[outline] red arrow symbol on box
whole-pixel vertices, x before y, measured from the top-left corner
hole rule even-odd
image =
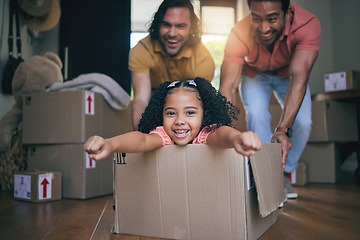
[[[92,160],[89,156],[89,166],[91,169],[92,165]]]
[[[46,198],[47,196],[47,186],[45,186],[49,184],[49,183],[45,177],[44,179],[41,183],[40,185],[43,185],[43,198]]]
[[[90,95],[89,95],[87,99],[88,103],[88,112],[91,113],[91,102],[93,101]]]

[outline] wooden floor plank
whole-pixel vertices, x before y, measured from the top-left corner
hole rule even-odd
[[[331,232],[327,232],[317,228],[317,225],[312,225],[291,216],[285,213],[279,215],[278,221],[270,228],[276,230],[282,233],[286,237],[283,239],[304,240],[328,240],[335,239],[333,234]],[[269,239],[274,239],[273,237]]]
[[[12,195],[8,194],[7,201],[14,202],[7,209],[3,209],[0,213],[0,224],[1,226],[0,235],[7,236],[1,239],[41,239],[62,217],[67,211],[71,211],[71,206],[64,202],[60,201],[43,203],[39,204],[12,200]]]
[[[111,229],[114,222],[113,197],[112,197],[106,201],[103,211],[103,213],[99,219],[98,224],[96,228],[92,237],[92,239],[108,239],[105,237],[110,235],[108,234],[111,233]]]
[[[321,231],[330,232],[332,236],[336,236],[337,239],[359,239],[360,233],[359,229],[357,229],[355,225],[350,221],[332,217],[334,216],[323,214],[318,211],[309,209],[305,207],[300,207],[290,203],[286,203],[284,207],[283,211],[289,216],[294,219],[296,219],[299,223],[303,223],[307,224],[311,226],[316,226],[320,233]]]
[[[63,199],[59,201],[39,203],[32,203],[14,200],[10,192],[0,192],[0,239],[12,240],[23,239],[49,239],[54,240],[63,239],[128,240],[157,240],[157,238],[118,234],[111,234],[111,228],[114,220],[113,201],[112,195],[86,200]],[[304,239],[308,240],[335,239],[360,239],[360,186],[356,184],[353,178],[345,179],[336,184],[310,184],[304,187],[296,187],[299,196],[298,200],[289,200],[280,211],[279,217],[276,223],[261,236],[259,240],[289,240]]]
[[[104,207],[104,211],[102,215],[99,219],[99,223],[96,228],[93,235],[92,239],[95,240],[139,240],[139,236],[126,235],[114,234],[111,231],[114,221],[114,216],[115,216],[113,208],[114,201],[112,195],[106,202]]]
[[[360,208],[358,204],[348,203],[348,201],[339,201],[335,202],[322,199],[318,199],[311,197],[304,196],[292,203],[296,205],[301,205],[301,206],[314,211],[331,216],[334,218],[346,220],[360,225]]]
[[[114,222],[114,218],[115,214],[113,208],[113,198],[107,201],[105,209],[98,226],[94,233],[93,238],[91,239],[100,240],[106,239],[115,240],[155,240],[159,238],[151,238],[147,237],[130,235],[122,234],[112,234],[111,231]]]
[[[112,198],[112,196],[106,196],[101,198],[96,198],[88,200],[70,200],[73,205],[72,210],[67,213],[54,227],[46,236],[44,239],[50,239],[48,240],[57,239],[90,239],[98,222],[103,210],[105,203],[106,205],[107,200]]]
[[[273,239],[280,240],[285,240],[292,239],[288,237],[281,232],[275,229],[275,228],[271,228],[265,232],[259,239],[260,240],[275,240]]]

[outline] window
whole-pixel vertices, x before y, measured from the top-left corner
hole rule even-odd
[[[205,6],[201,6],[201,18],[203,35],[201,40],[210,52],[214,60],[215,64],[215,70],[214,77],[212,81],[212,85],[217,89],[219,89],[220,77],[220,70],[223,59],[224,54],[224,50],[228,35],[235,21],[235,9],[231,7]]]

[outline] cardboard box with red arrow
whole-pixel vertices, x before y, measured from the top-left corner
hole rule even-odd
[[[14,199],[22,200],[27,201],[39,203],[40,202],[44,202],[58,200],[62,199],[61,188],[61,172],[55,171],[26,170],[28,171],[15,172],[14,177]]]

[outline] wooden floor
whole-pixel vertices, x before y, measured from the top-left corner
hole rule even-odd
[[[87,200],[78,200],[64,199],[59,201],[37,204],[13,200],[11,192],[0,192],[0,240],[21,239],[49,239],[53,240],[62,239],[102,239],[141,240],[154,240],[154,238],[111,234],[110,230],[113,220],[113,199],[111,195]],[[360,186],[356,185],[353,174],[349,173],[337,184],[310,184],[305,187],[296,187],[299,196],[298,200],[289,200],[282,209],[277,222],[259,239],[264,240],[269,239],[273,240],[290,239],[344,239],[348,240],[355,239],[360,240]]]

